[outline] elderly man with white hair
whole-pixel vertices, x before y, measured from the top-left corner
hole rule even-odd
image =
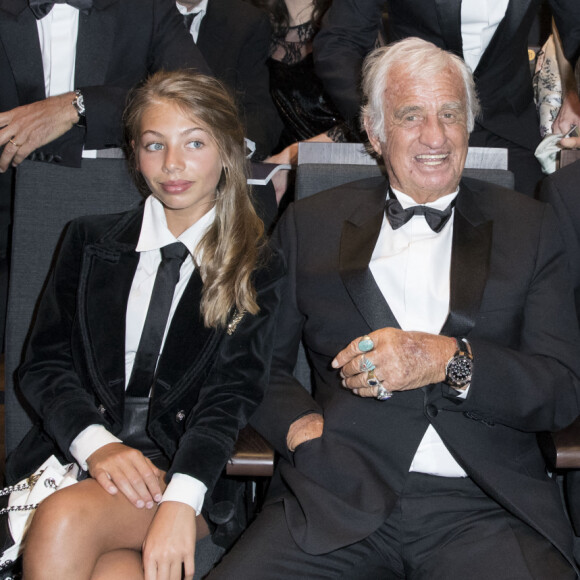
[[[514,192],[488,183],[462,177],[469,136],[479,109],[471,75],[462,60],[422,40],[412,38],[374,51],[366,60],[362,82],[367,102],[362,116],[373,149],[383,157],[388,176],[350,183],[299,202],[285,212],[276,235],[287,259],[289,274],[279,321],[269,390],[252,423],[281,454],[268,500],[261,514],[210,578],[245,580],[310,578],[447,580],[570,579],[578,577],[572,554],[572,531],[564,513],[556,481],[548,475],[535,434],[565,427],[579,414],[580,341],[564,252],[551,208]],[[312,396],[291,376],[301,339],[313,370]]]

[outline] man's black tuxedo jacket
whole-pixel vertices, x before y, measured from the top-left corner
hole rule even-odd
[[[580,341],[570,286],[566,277],[566,259],[550,207],[502,188],[471,179],[462,180],[455,209],[451,264],[450,311],[441,334],[468,337],[475,357],[473,379],[466,400],[459,399],[453,389],[441,383],[395,394],[385,402],[355,396],[342,387],[337,371],[330,367],[334,356],[356,338],[383,327],[399,327],[368,266],[383,221],[387,182],[382,178],[373,178],[335,188],[289,206],[277,228],[277,237],[288,262],[288,281],[283,293],[269,388],[251,423],[282,453],[272,498],[283,498],[289,527],[296,542],[309,553],[324,553],[366,537],[384,522],[402,489],[415,453],[428,425],[432,424],[455,459],[478,485],[501,505],[547,537],[571,560],[571,531],[562,508],[557,484],[547,476],[545,464],[536,441],[536,432],[566,427],[579,413]],[[301,444],[293,455],[285,448],[289,424],[310,411],[324,414],[323,437]],[[291,375],[301,337],[313,371],[313,399]]]
[[[580,327],[580,167],[580,160],[551,174],[544,179],[538,194],[539,199],[550,204],[556,213],[560,224],[560,229],[566,248],[569,260],[569,270],[575,294],[576,311]],[[566,473],[566,485],[568,510],[575,530],[576,536],[580,536],[580,470],[571,470]]]
[[[202,20],[197,44],[203,56],[218,78],[222,80],[235,94],[245,121],[247,136],[256,143],[256,151],[263,157],[271,153],[278,140],[282,125],[270,96],[269,87],[269,73],[266,63],[270,51],[271,28],[267,15],[248,3],[241,0],[209,0],[207,12]]]
[[[555,172],[544,179],[538,194],[538,199],[549,203],[554,209],[559,220],[562,234],[570,262],[570,272],[575,293],[576,307],[580,325],[580,160]]]
[[[82,90],[86,108],[86,130],[75,126],[63,136],[39,150],[36,156],[38,160],[52,161],[75,167],[80,167],[82,148],[97,149],[122,145],[121,116],[128,90],[156,70],[188,68],[211,74],[199,51],[192,43],[171,0],[94,0],[94,5],[89,14],[80,13],[75,68],[75,87]],[[37,22],[26,0],[0,0],[0,111],[5,111],[46,98],[42,58],[37,29]]]
[[[21,391],[38,415],[43,431],[34,428],[8,458],[7,477],[14,482],[29,473],[47,457],[51,439],[67,461],[74,461],[69,452],[71,441],[90,424],[100,424],[117,434],[122,427],[125,389],[125,318],[127,301],[139,257],[135,250],[141,226],[143,210],[139,208],[123,214],[82,218],[72,221],[68,229],[58,259],[46,286],[20,375]],[[157,368],[147,430],[172,462],[169,474],[180,472],[199,478],[211,491],[230,454],[238,432],[260,401],[266,387],[281,280],[284,270],[280,255],[274,252],[268,264],[255,273],[255,282],[260,312],[255,315],[245,314],[233,332],[205,328],[199,310],[202,281],[196,268],[174,315]]]
[[[393,41],[415,35],[462,56],[462,43],[460,23],[462,0],[335,0],[325,19],[325,24],[315,39],[314,53],[317,73],[323,81],[328,92],[346,118],[357,118],[360,106],[359,79],[363,57],[374,47],[384,6],[388,13],[388,40]],[[541,139],[534,105],[528,55],[528,34],[541,2],[537,0],[510,0],[506,14],[474,72],[477,89],[483,109],[482,126],[497,135],[533,151]],[[580,3],[576,0],[551,1],[550,4],[561,36],[566,56],[574,63],[580,55]]]

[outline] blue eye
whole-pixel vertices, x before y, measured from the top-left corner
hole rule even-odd
[[[201,141],[197,140],[194,140],[188,143],[188,147],[195,149],[199,149],[203,147],[204,145]]]
[[[163,149],[163,145],[161,143],[155,142],[154,143],[150,143],[144,146],[147,151],[159,151]]]

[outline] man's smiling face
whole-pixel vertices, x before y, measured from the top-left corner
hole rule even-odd
[[[373,148],[383,157],[392,187],[410,196],[419,203],[426,203],[453,192],[457,189],[466,158],[468,147],[467,110],[465,89],[461,75],[451,68],[445,69],[430,79],[413,78],[401,65],[390,72],[384,98],[385,140],[381,141],[377,136],[369,136]]]

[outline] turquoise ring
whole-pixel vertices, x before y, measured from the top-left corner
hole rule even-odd
[[[366,372],[374,370],[376,368],[374,364],[367,358],[364,355],[360,358],[359,363],[359,370],[362,374],[362,372]]]
[[[374,349],[374,343],[372,339],[367,335],[364,335],[358,343],[358,349],[362,352],[368,352]]]

